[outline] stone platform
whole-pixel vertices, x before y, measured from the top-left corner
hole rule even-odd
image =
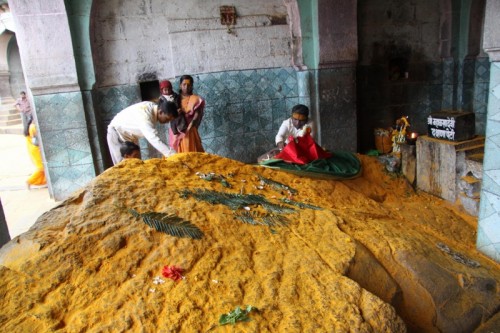
[[[465,179],[470,181],[470,177],[464,178],[472,175],[469,165],[475,159],[484,152],[484,137],[478,136],[470,140],[455,142],[432,138],[428,136],[421,136],[417,141],[416,147],[417,161],[417,188],[426,192],[433,194],[451,202],[455,202],[464,190],[464,186],[461,184]],[[476,178],[481,175],[475,174]],[[478,169],[482,169],[479,165]]]

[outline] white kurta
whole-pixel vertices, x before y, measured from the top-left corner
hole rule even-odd
[[[293,125],[292,118],[289,118],[284,121],[283,122],[280,127],[277,136],[276,134],[275,143],[278,144],[279,142],[283,142],[286,144],[290,143],[288,139],[291,135],[294,139],[295,138],[301,133],[302,129],[296,129]],[[303,126],[307,126],[311,127],[311,137],[315,138],[314,137],[314,129],[313,124],[311,120],[310,120]]]
[[[154,102],[140,102],[124,109],[115,116],[108,127],[108,143],[114,164],[116,164],[115,159],[122,160],[115,156],[123,142],[128,141],[138,143],[139,138],[144,138],[155,148],[165,156],[169,156],[175,153],[169,146],[162,142],[158,135],[156,127],[158,120],[155,110],[157,106]],[[119,140],[112,139],[115,132]]]

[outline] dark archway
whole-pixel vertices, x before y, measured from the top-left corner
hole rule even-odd
[[[481,47],[482,35],[484,20],[484,14],[486,2],[485,0],[476,0],[471,3],[469,21],[468,43],[467,48],[467,57],[475,57],[481,54]]]
[[[11,96],[15,97],[19,95],[20,91],[26,91],[26,85],[20,55],[19,49],[15,35],[10,39],[7,51],[7,56],[8,64],[10,75],[9,79],[10,81],[10,86]]]

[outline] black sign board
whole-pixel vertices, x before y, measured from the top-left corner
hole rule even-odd
[[[472,139],[475,135],[475,114],[471,112],[440,112],[429,115],[427,123],[428,125],[428,136],[439,139],[442,139],[452,141],[462,141]]]

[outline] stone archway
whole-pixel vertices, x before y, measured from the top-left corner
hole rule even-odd
[[[11,96],[15,97],[19,95],[20,91],[26,91],[26,85],[20,55],[19,48],[16,40],[15,35],[10,39],[7,51],[8,68],[9,68],[10,75],[9,79],[10,83],[10,88]]]
[[[2,100],[7,98],[12,97],[10,82],[9,57],[8,58],[9,52],[9,46],[11,41],[15,36],[12,32],[8,31],[4,31],[0,36],[0,97]]]

